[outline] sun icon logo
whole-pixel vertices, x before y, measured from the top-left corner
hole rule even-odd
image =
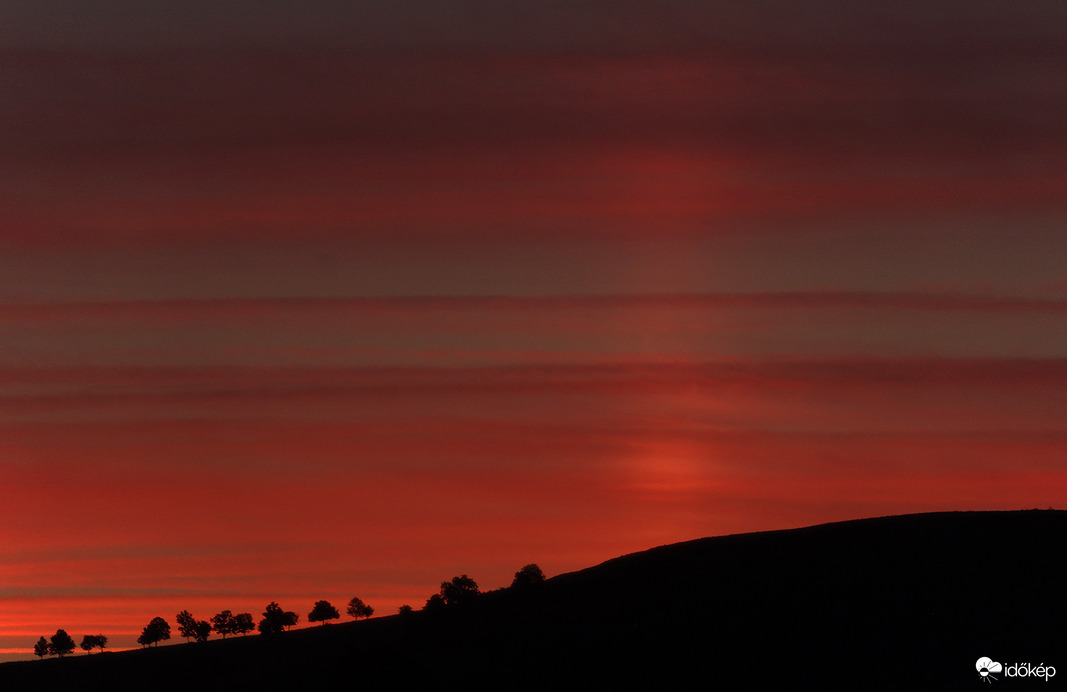
[[[991,673],[1000,673],[1004,669],[1001,663],[992,661],[989,657],[982,657],[977,660],[976,664],[976,668],[983,682],[990,683],[997,678]]]

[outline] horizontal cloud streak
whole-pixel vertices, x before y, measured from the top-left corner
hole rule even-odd
[[[237,298],[28,303],[0,303],[0,319],[16,321],[157,319],[169,322],[291,313],[329,312],[367,314],[455,311],[496,311],[509,312],[643,308],[713,309],[722,308],[858,308],[908,311],[1029,312],[1058,314],[1067,312],[1067,300],[987,295],[936,293],[885,293],[838,291],[819,292],[704,294],[629,294],[521,296],[437,296]]]
[[[213,50],[9,50],[5,53],[7,106],[0,110],[0,149],[19,173],[2,177],[3,245],[20,247],[233,240],[252,243],[266,238],[407,235],[421,238],[475,231],[519,237],[535,233],[591,234],[702,233],[725,222],[835,218],[876,213],[1063,212],[1064,134],[1055,115],[1065,92],[1067,52],[1057,43],[1028,36],[940,44],[793,46],[607,52],[359,51],[333,45]]]
[[[209,365],[344,367],[430,365],[460,367],[480,364],[625,362],[631,360],[700,361],[739,357],[860,357],[1057,358],[1067,355],[1067,302],[1053,299],[935,294],[883,294],[860,292],[798,292],[794,293],[619,295],[528,297],[292,298],[9,304],[0,307],[0,364],[34,364],[45,368],[86,363],[103,367],[135,364],[147,367]]]

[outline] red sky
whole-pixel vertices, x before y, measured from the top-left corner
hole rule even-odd
[[[168,9],[132,2],[5,2],[0,29],[0,609],[0,657],[24,656],[40,634],[103,632],[127,647],[150,618],[188,609],[204,619],[225,608],[259,614],[270,599],[306,616],[315,600],[361,597],[383,614],[423,602],[444,578],[467,572],[485,589],[506,586],[519,566],[536,561],[550,576],[660,544],[711,535],[912,511],[1062,507],[1067,489],[1067,130],[1067,9],[1059,2],[928,3],[478,2],[307,3],[190,1]]]

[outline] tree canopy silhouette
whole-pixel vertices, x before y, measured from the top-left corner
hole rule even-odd
[[[298,621],[298,616],[295,612],[289,611],[283,611],[279,605],[275,602],[270,602],[263,613],[263,617],[258,626],[259,631],[263,634],[274,634],[279,633],[295,625]]]
[[[255,624],[253,617],[250,613],[239,613],[233,617],[233,633],[245,636],[249,632],[255,630]]]
[[[235,633],[235,618],[230,610],[224,610],[211,618],[212,627],[216,633],[220,634],[225,639],[226,635]]]
[[[211,624],[207,621],[201,620],[197,620],[194,627],[194,637],[197,642],[204,642],[210,637],[211,629]]]
[[[266,607],[261,620],[258,625],[259,632],[266,635],[279,633],[283,631],[285,627],[284,622],[285,621],[284,612],[276,602],[271,602]]]
[[[104,635],[100,634],[96,635],[90,635],[86,634],[83,638],[79,646],[89,654],[93,648],[100,648],[102,652],[109,639]]]
[[[370,618],[373,614],[374,610],[371,606],[367,605],[358,597],[354,597],[348,602],[347,606],[346,613],[355,619],[364,618]]]
[[[324,626],[328,620],[340,618],[338,610],[332,604],[325,600],[320,600],[315,603],[313,610],[309,613],[308,618],[309,622],[321,622]]]
[[[171,629],[169,623],[164,619],[160,617],[155,617],[150,622],[143,630],[141,634],[137,639],[137,643],[145,647],[152,645],[157,646],[160,641],[170,640],[171,634]]]
[[[60,629],[49,639],[49,653],[62,657],[65,655],[73,652],[75,648],[75,642],[65,630]]]
[[[455,577],[450,581],[442,582],[440,589],[440,595],[446,605],[454,605],[469,602],[479,594],[478,586],[474,580],[465,574]]]
[[[36,656],[43,659],[43,657],[50,654],[49,643],[47,639],[42,635],[35,644],[33,651]]]
[[[515,573],[511,588],[518,590],[526,589],[544,582],[545,578],[544,574],[539,566],[531,563],[523,567]]]
[[[211,626],[207,621],[196,620],[186,609],[177,614],[176,619],[179,629],[179,634],[187,640],[193,638],[200,642],[204,641],[210,636]]]
[[[439,594],[432,594],[427,600],[423,608],[426,612],[434,612],[438,611],[446,606],[446,603],[443,597]]]

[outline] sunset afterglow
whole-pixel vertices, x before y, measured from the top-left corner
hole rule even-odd
[[[107,633],[113,648],[130,648],[149,619],[187,609],[203,620],[224,609],[259,615],[270,600],[305,617],[316,600],[364,599],[380,616],[423,604],[445,578],[469,573],[484,590],[507,586],[519,567],[536,562],[550,576],[654,546],[702,537],[905,512],[1063,507],[1067,484],[1067,151],[1065,13],[1061,3],[937,3],[937,9],[888,3],[488,3],[216,3],[198,0],[163,9],[129,2],[113,13],[88,0],[13,1],[0,14],[0,661],[28,657],[39,635]]]

